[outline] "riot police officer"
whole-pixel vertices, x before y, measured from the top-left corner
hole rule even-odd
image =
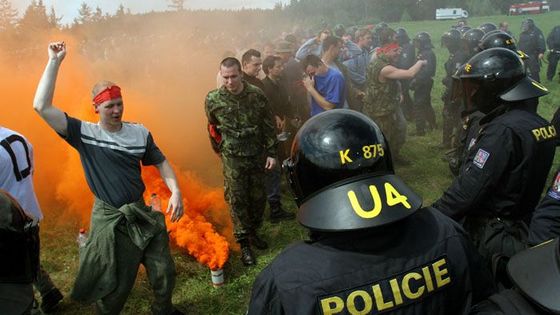
[[[443,115],[442,148],[449,149],[458,145],[458,141],[452,144],[453,135],[457,136],[461,125],[460,118],[461,107],[459,103],[453,102],[451,98],[452,90],[452,77],[459,68],[462,65],[467,61],[466,56],[461,46],[461,33],[455,29],[451,29],[443,34],[441,38],[441,45],[446,47],[450,55],[444,65],[446,75],[442,80],[445,89],[442,96],[443,106],[442,117]]]
[[[298,208],[297,220],[310,231],[310,240],[293,244],[276,257],[258,276],[254,283],[248,314],[366,314],[391,311],[401,314],[463,314],[470,308],[470,304],[489,294],[493,289],[489,273],[482,265],[479,257],[459,225],[430,207],[422,208],[422,200],[394,173],[389,146],[377,125],[366,116],[355,111],[340,109],[325,112],[312,118],[303,125],[294,140],[291,156],[284,164]]]
[[[436,123],[435,114],[431,102],[431,91],[433,87],[433,77],[435,76],[436,64],[436,56],[432,49],[433,47],[430,35],[426,32],[419,32],[414,39],[414,45],[417,50],[417,59],[426,60],[427,64],[423,67],[411,82],[410,87],[414,92],[414,105],[416,125],[416,134],[422,136],[425,134],[426,124],[430,130],[436,129]]]
[[[450,159],[449,164],[454,175],[458,175],[459,170],[466,159],[467,147],[473,141],[475,141],[480,129],[479,121],[485,115],[473,108],[471,111],[464,111],[463,116],[463,124],[459,134],[459,145],[456,152],[456,159]],[[517,49],[515,40],[511,35],[501,31],[496,30],[485,34],[480,41],[479,48],[481,50],[486,50],[492,48],[505,48],[517,53],[522,60],[528,59],[528,56],[521,51]],[[529,102],[535,102],[538,100],[534,99]]]
[[[482,30],[485,34],[490,33],[488,32],[494,31],[498,29],[496,25],[493,23],[486,22],[488,23],[484,23],[479,26],[478,29]]]
[[[408,34],[404,28],[398,28],[396,31],[396,38],[399,45],[401,49],[401,52],[396,66],[400,69],[408,69],[413,66],[416,62],[415,48],[411,43]],[[413,102],[410,95],[409,91],[410,81],[412,80],[404,79],[399,81],[401,85],[401,91],[403,96],[403,100],[400,105],[403,112],[407,120],[411,121],[414,117],[414,111]]]
[[[560,167],[556,172],[553,177],[552,183],[532,215],[529,231],[528,244],[532,246],[554,238],[560,237]]]
[[[537,315],[560,314],[560,300],[557,295],[560,290],[560,241],[555,239],[523,251],[512,257],[507,266],[507,271],[514,285],[512,289],[505,290],[476,305],[471,311],[470,315]]]
[[[462,91],[467,108],[475,108],[486,115],[480,120],[480,130],[477,137],[471,140],[467,145],[466,159],[460,174],[443,194],[441,198],[434,203],[434,207],[456,220],[465,219],[464,226],[471,235],[480,252],[490,262],[492,254],[501,253],[510,257],[525,246],[527,235],[527,223],[538,201],[553,160],[555,149],[556,131],[550,123],[538,115],[533,100],[548,93],[546,88],[528,77],[522,60],[516,53],[504,48],[493,48],[481,52],[469,60],[458,72],[456,82],[459,86],[455,91]]]
[[[548,82],[552,80],[556,72],[558,62],[560,59],[560,25],[556,25],[551,31],[547,37],[546,42],[548,46],[549,52],[548,57],[547,78]]]
[[[540,83],[540,71],[541,61],[544,56],[546,49],[545,39],[541,30],[537,27],[532,19],[528,18],[522,22],[522,31],[519,37],[518,48],[530,57],[526,62],[527,66],[530,70],[530,77]]]

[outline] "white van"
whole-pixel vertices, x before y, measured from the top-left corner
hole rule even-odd
[[[440,9],[436,9],[436,14],[435,18],[436,20],[457,19],[464,18],[468,18],[468,13],[467,11],[460,8],[438,8]]]

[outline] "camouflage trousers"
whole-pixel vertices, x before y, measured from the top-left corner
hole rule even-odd
[[[266,203],[265,182],[265,169],[264,171],[265,160],[264,156],[243,157],[222,155],[225,194],[225,198],[229,205],[234,227],[234,236],[238,242],[244,241],[262,225],[264,211]]]
[[[381,130],[386,138],[390,148],[393,155],[398,155],[400,150],[404,144],[406,137],[406,121],[402,112],[400,108],[397,108],[397,110],[391,114],[380,116],[375,117],[371,117]]]

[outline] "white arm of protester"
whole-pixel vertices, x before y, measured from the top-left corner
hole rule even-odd
[[[171,195],[166,212],[167,213],[171,212],[171,222],[177,222],[183,216],[184,210],[183,202],[181,193],[179,189],[177,178],[171,166],[167,160],[164,160],[161,164],[156,165],[159,171],[162,178],[171,192]]]
[[[34,99],[33,106],[36,112],[59,134],[66,135],[67,131],[67,120],[65,114],[59,109],[53,106],[52,103],[57,75],[60,66],[66,54],[66,48],[64,42],[55,42],[49,44],[48,49],[49,60],[48,61],[46,67],[37,87]]]

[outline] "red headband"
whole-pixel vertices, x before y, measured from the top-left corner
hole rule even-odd
[[[94,106],[98,106],[103,102],[119,98],[122,98],[120,90],[121,91],[120,87],[113,85],[114,86],[107,87],[100,92],[93,98]]]
[[[386,45],[381,47],[377,49],[378,54],[385,54],[392,50],[400,48],[397,42],[391,42],[393,43],[386,44]]]

